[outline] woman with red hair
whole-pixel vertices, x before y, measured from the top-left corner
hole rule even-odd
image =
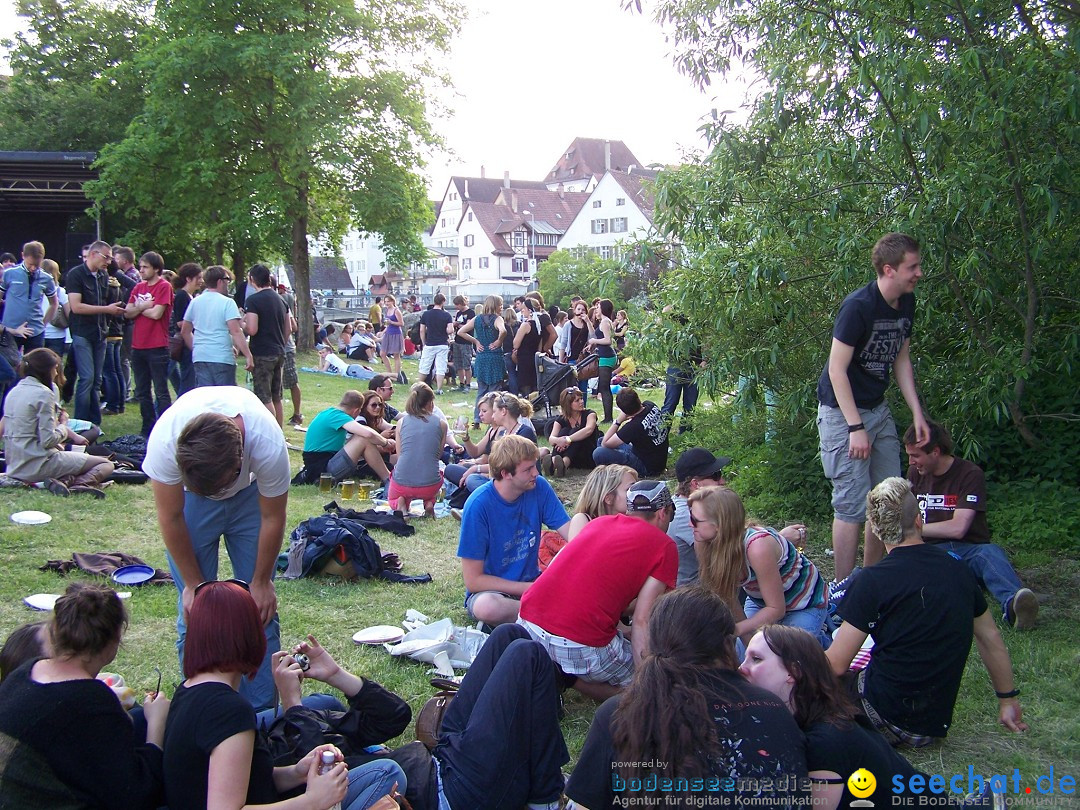
[[[256,674],[265,653],[266,642],[259,613],[246,583],[236,580],[199,584],[189,613],[183,665],[186,679],[176,690],[165,735],[164,751],[166,800],[171,810],[214,808],[233,810],[251,805],[326,810],[339,803],[346,810],[365,810],[396,786],[405,789],[405,775],[393,760],[379,760],[348,771],[334,745],[320,745],[294,765],[274,768],[269,750],[257,740],[255,712],[237,690],[242,679]],[[327,773],[319,774],[319,762],[322,751],[332,751],[337,761]],[[285,652],[275,656],[275,666],[288,666],[292,659]],[[304,793],[291,799],[283,798],[302,788]]]

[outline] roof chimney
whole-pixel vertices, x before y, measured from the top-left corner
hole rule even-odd
[[[480,170],[480,175],[481,179],[487,178],[486,177],[486,170],[484,165],[481,165]]]
[[[559,182],[557,189],[560,200],[565,199],[565,188],[563,183]]]
[[[463,199],[468,201],[469,197],[469,182],[468,178],[464,178],[464,182]]]
[[[510,174],[508,170],[504,171],[504,175],[503,184],[504,188],[510,188]]]
[[[611,146],[610,141],[606,140],[604,146],[604,164],[605,172],[611,172]]]
[[[518,198],[517,191],[513,190],[511,193],[511,208],[514,213],[517,213],[518,205]]]

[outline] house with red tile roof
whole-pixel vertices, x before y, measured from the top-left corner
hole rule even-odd
[[[545,178],[548,190],[556,190],[561,186],[566,191],[591,192],[607,171],[631,172],[643,166],[622,140],[577,137],[567,148]]]

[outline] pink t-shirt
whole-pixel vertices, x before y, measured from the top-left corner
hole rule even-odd
[[[164,305],[165,309],[160,319],[152,319],[141,313],[133,320],[132,349],[166,348],[168,344],[168,331],[174,297],[173,286],[166,279],[160,279],[152,286],[141,280],[132,290],[129,303],[135,303],[140,296],[148,294],[152,296],[154,306]]]

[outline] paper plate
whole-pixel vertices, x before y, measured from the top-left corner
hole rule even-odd
[[[138,585],[148,581],[154,576],[155,570],[152,566],[135,564],[120,567],[112,574],[112,578],[115,582],[126,585]]]
[[[53,611],[56,601],[60,598],[60,594],[54,594],[38,593],[27,597],[23,600],[26,605],[35,610],[42,611]]]
[[[387,643],[393,643],[401,640],[405,634],[402,628],[396,626],[386,625],[379,625],[366,628],[354,634],[353,639],[354,643],[359,644],[364,644],[375,645]]]
[[[16,523],[26,525],[39,525],[48,523],[53,519],[50,515],[44,512],[33,510],[27,510],[15,513],[11,515],[11,520]]]

